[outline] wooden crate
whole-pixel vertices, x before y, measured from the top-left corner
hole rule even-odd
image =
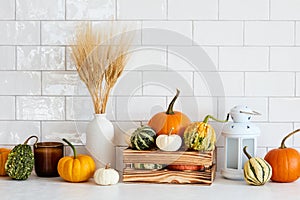
[[[206,184],[211,185],[215,177],[216,167],[216,151],[199,152],[195,151],[188,151],[166,152],[158,150],[148,151],[140,151],[129,149],[125,149],[123,152],[123,163],[125,164],[125,168],[123,172],[123,182],[134,182],[157,183],[167,183],[190,184]],[[133,163],[159,164],[166,165],[172,164],[175,165],[202,165],[206,166],[204,171],[174,171],[166,169],[153,170],[141,169],[137,169],[133,168]]]

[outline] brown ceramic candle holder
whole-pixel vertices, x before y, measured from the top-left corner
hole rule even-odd
[[[34,145],[34,151],[35,167],[35,171],[37,175],[37,176],[44,177],[55,177],[59,176],[58,172],[57,171],[57,165],[59,160],[63,157],[64,153],[64,147],[63,143],[57,142],[40,142],[35,144]]]

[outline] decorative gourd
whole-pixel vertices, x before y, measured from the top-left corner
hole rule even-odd
[[[5,171],[5,164],[8,158],[8,155],[10,151],[10,149],[4,148],[0,148],[0,176],[4,176],[7,175]]]
[[[22,144],[20,144],[16,146],[12,149],[8,155],[8,157],[7,161],[5,165],[5,170],[8,176],[9,176],[13,179],[20,180],[26,180],[30,175],[33,169],[34,163],[34,156],[32,150],[32,149],[28,144],[27,146],[28,141],[32,138],[36,138],[36,142],[38,140],[37,136],[31,136]]]
[[[265,160],[261,158],[255,157],[250,157],[252,156],[248,154],[246,150],[247,146],[246,145],[243,149],[244,154],[246,155],[249,160],[244,164],[244,178],[245,180],[248,184],[258,186],[263,185],[270,180],[270,179],[272,175],[272,169],[268,162]]]
[[[151,127],[147,126],[143,126],[138,128],[132,133],[131,140],[131,145],[133,149],[142,150],[146,150],[150,149],[155,146],[155,138],[156,134],[154,130]]]
[[[77,155],[75,147],[68,141],[65,139],[62,140],[67,143],[72,149],[74,156],[66,156],[60,159],[58,163],[57,169],[60,176],[62,178],[67,181],[72,182],[82,182],[86,181],[93,176],[93,175],[95,171],[95,163],[93,159],[90,156],[86,155]]]
[[[111,168],[109,163],[104,167],[106,168],[101,168],[97,169],[94,175],[94,179],[97,184],[102,185],[113,185],[118,183],[119,179],[119,174],[116,170]]]
[[[168,135],[159,135],[156,139],[156,144],[159,149],[165,151],[175,151],[179,150],[182,144],[182,140],[180,136],[178,135],[171,135],[172,132],[174,128],[172,127]]]
[[[300,156],[299,152],[295,149],[286,147],[285,144],[286,139],[287,139],[294,134],[300,131],[300,129],[298,129],[290,133],[282,140],[281,145],[278,149],[274,149],[268,152],[265,157],[265,160],[269,162],[269,163],[272,167],[273,171],[273,176],[272,174],[271,180],[275,182],[291,182],[295,181],[299,178],[300,174]]]
[[[192,123],[185,129],[184,136],[184,142],[187,148],[191,150],[203,151],[207,151],[214,150],[216,141],[216,137],[215,132],[212,126],[208,124],[208,119],[212,119],[218,122],[227,122],[229,117],[229,115],[227,115],[227,119],[223,121],[224,120],[219,120],[209,115],[207,115],[203,121],[204,122],[196,122]]]
[[[182,136],[185,129],[191,122],[189,118],[184,114],[178,111],[173,111],[173,107],[175,102],[179,95],[180,92],[177,88],[177,92],[175,96],[170,103],[166,112],[161,112],[156,114],[149,120],[148,125],[155,130],[156,134],[159,135],[164,134],[168,134],[170,130],[173,126],[174,130],[171,134],[177,134],[181,136]]]

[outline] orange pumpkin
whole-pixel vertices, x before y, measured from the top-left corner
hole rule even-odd
[[[298,179],[300,175],[300,156],[299,152],[295,149],[286,147],[285,144],[286,139],[293,135],[295,133],[300,131],[300,129],[298,129],[289,134],[282,140],[281,145],[278,149],[274,149],[268,152],[265,157],[264,159],[271,165],[273,171],[272,174],[271,180],[275,182],[292,182]]]
[[[75,156],[66,156],[60,159],[57,166],[58,174],[59,172],[60,177],[67,181],[72,182],[82,182],[86,181],[93,176],[93,175],[95,171],[95,163],[93,159],[90,156],[86,155],[78,155],[77,156],[75,147],[68,141],[64,138],[63,141],[70,145],[73,151],[74,155]]]
[[[0,148],[0,176],[4,176],[7,175],[5,169],[5,164],[8,158],[8,155],[10,151],[10,149],[4,148]]]
[[[161,112],[156,114],[149,120],[148,124],[151,128],[155,130],[157,136],[163,134],[168,134],[171,129],[173,129],[172,134],[177,134],[183,137],[183,133],[185,129],[191,122],[189,118],[184,114],[178,111],[173,111],[173,107],[175,102],[179,95],[180,92],[177,88],[177,92],[175,96],[170,103],[166,112]]]

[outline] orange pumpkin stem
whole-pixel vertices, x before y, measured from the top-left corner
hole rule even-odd
[[[64,138],[62,140],[68,144],[72,149],[74,156],[73,156],[75,160],[77,157],[77,153],[75,148],[69,141]]]
[[[247,146],[246,145],[243,149],[244,154],[246,155],[248,159],[251,159],[252,157],[246,150]]]
[[[223,123],[228,122],[229,116],[229,114],[227,114],[227,116],[225,120],[220,120],[216,118],[212,117],[214,116],[208,115],[204,118],[203,123],[208,123],[208,120],[211,119],[215,121]]]
[[[284,137],[281,143],[281,146],[278,148],[282,149],[286,148],[285,143],[286,139],[287,139],[294,134],[300,131],[300,129],[298,129],[290,133],[286,136]]]
[[[180,93],[180,92],[177,88],[176,90],[176,94],[170,103],[166,112],[166,114],[171,115],[175,114],[173,110],[173,108],[174,104]]]

